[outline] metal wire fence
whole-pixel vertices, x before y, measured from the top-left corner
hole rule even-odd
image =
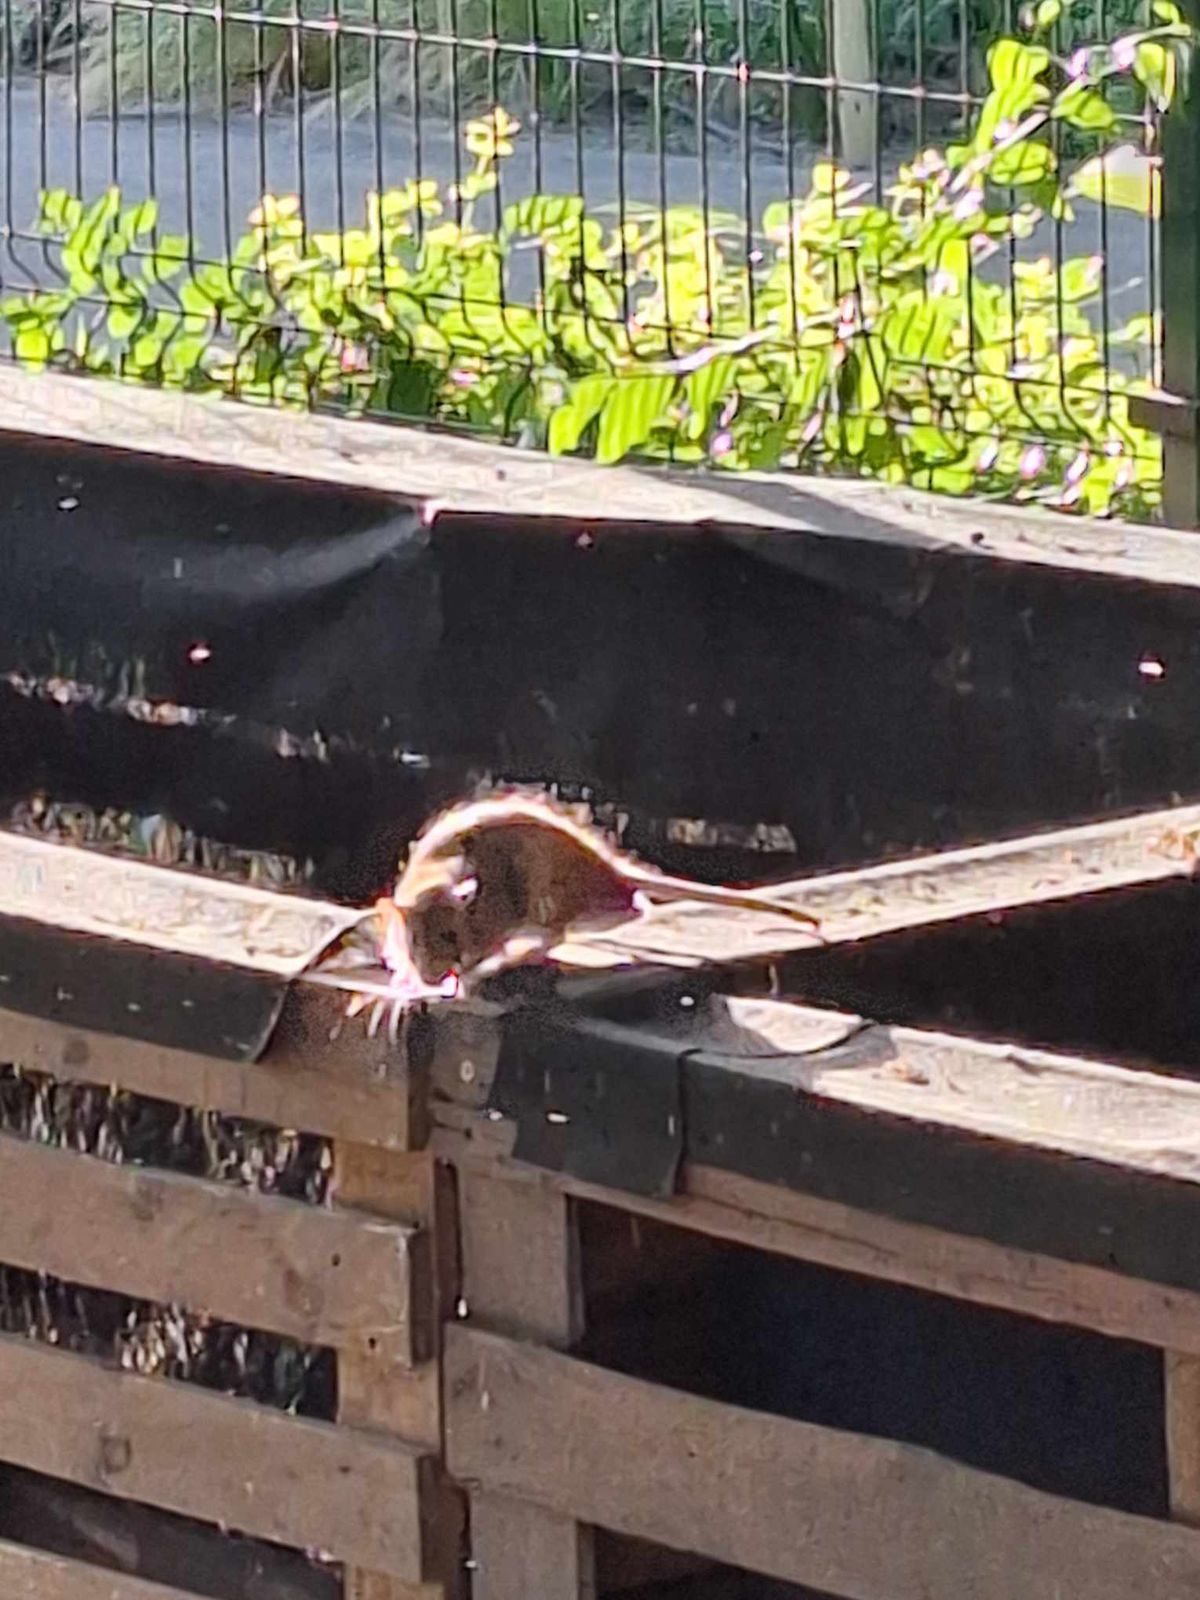
[[[1153,164],[1159,114],[1120,72],[1098,85],[1116,120],[1095,134],[1082,118],[1052,120],[1037,137],[1055,171],[1091,174],[1053,204],[1023,170],[984,190],[974,232],[960,218],[939,243],[930,228],[953,197],[990,87],[989,46],[1007,36],[1068,64],[1082,48],[1156,25],[1153,0],[1065,0],[1023,11],[1010,0],[1,0],[0,329],[9,355],[23,362],[465,428],[520,444],[746,467],[830,469],[1100,508],[1154,506],[1159,445],[1127,420],[1129,386],[1158,378],[1160,253],[1156,204],[1116,203],[1122,168],[1094,159],[1101,143]]]

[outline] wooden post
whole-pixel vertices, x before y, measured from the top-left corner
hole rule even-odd
[[[463,1312],[474,1322],[493,1331],[566,1349],[581,1335],[583,1319],[575,1203],[538,1182],[460,1171],[459,1208],[462,1261]],[[519,1501],[478,1492],[471,1495],[471,1562],[475,1600],[595,1600],[595,1579],[592,1529]]]
[[[1200,1526],[1200,1356],[1167,1351],[1164,1355],[1164,1399],[1170,1512],[1173,1519],[1192,1526]]]
[[[831,0],[829,12],[832,36],[829,42],[830,69],[837,85],[836,98],[840,159],[843,165],[856,169],[874,168],[877,160],[877,116],[876,95],[862,90],[840,88],[841,83],[872,84],[878,77],[876,57],[877,41],[872,40],[871,0]]]
[[[386,1432],[423,1447],[439,1460],[443,1457],[440,1375],[440,1329],[457,1295],[453,1174],[424,1149],[396,1152],[348,1141],[338,1141],[335,1147],[334,1195],[337,1203],[420,1228],[410,1344],[401,1350],[386,1330],[376,1330],[338,1351],[338,1421]],[[345,1600],[451,1600],[460,1593],[465,1576],[462,1560],[465,1511],[460,1494],[434,1472],[423,1486],[424,1560],[431,1582],[412,1585],[387,1574],[351,1569],[346,1571]],[[425,1143],[426,1075],[409,1049],[406,1062],[410,1143]]]

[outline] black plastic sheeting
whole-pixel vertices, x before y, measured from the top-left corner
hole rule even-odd
[[[58,797],[162,811],[216,839],[315,857],[321,891],[360,899],[385,881],[398,848],[427,813],[481,775],[578,787],[630,813],[629,845],[700,878],[765,878],[1071,822],[1200,795],[1200,591],[862,538],[605,525],[588,505],[577,522],[448,515],[425,527],[417,508],[395,498],[9,435],[0,440],[0,768],[6,800],[43,787]],[[784,855],[670,845],[663,836],[669,818],[788,829],[795,847]]]

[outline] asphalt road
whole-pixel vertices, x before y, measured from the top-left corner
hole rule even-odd
[[[450,124],[423,116],[419,129],[407,116],[388,116],[376,137],[372,118],[344,119],[338,128],[327,105],[313,109],[300,131],[290,113],[257,118],[249,111],[234,112],[224,129],[215,116],[193,116],[189,123],[173,112],[78,121],[66,83],[50,80],[43,103],[34,80],[17,80],[0,91],[0,219],[10,229],[25,229],[36,215],[38,188],[65,187],[88,198],[117,181],[132,199],[157,194],[164,231],[190,232],[203,252],[221,252],[242,233],[246,217],[263,192],[303,192],[310,228],[351,225],[362,216],[364,193],[418,176],[452,182],[465,159]],[[619,151],[605,131],[590,131],[578,155],[571,132],[552,130],[536,144],[527,130],[517,140],[516,153],[502,164],[502,201],[535,192],[582,193],[597,214],[613,216],[619,204],[702,204],[738,215],[746,204],[755,217],[773,200],[804,192],[815,152],[797,147],[790,163],[774,148],[741,149],[736,139],[717,134],[708,139],[707,172],[698,155]],[[1108,220],[1107,251],[1111,327],[1150,307],[1148,225],[1132,213],[1111,209]],[[47,278],[41,253],[18,241],[0,256],[0,283],[7,287]],[[1065,255],[1092,255],[1105,243],[1098,207],[1084,206],[1062,241]],[[1020,250],[1027,259],[1054,252],[1053,233],[1045,224]]]

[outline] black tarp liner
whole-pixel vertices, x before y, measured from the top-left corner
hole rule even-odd
[[[12,800],[41,785],[57,797],[164,812],[214,838],[315,857],[321,891],[360,898],[384,882],[396,850],[427,812],[479,775],[581,786],[632,815],[626,842],[654,859],[702,878],[764,878],[1078,821],[1200,795],[1200,590],[865,539],[603,524],[588,505],[580,522],[448,515],[426,528],[416,508],[386,496],[9,435],[0,440],[0,518],[5,546],[0,601],[0,798]],[[789,829],[795,852],[775,855],[667,844],[662,833],[669,818]],[[56,673],[108,696],[109,708],[64,707],[28,692]],[[145,700],[188,707],[196,725],[148,726]]]

